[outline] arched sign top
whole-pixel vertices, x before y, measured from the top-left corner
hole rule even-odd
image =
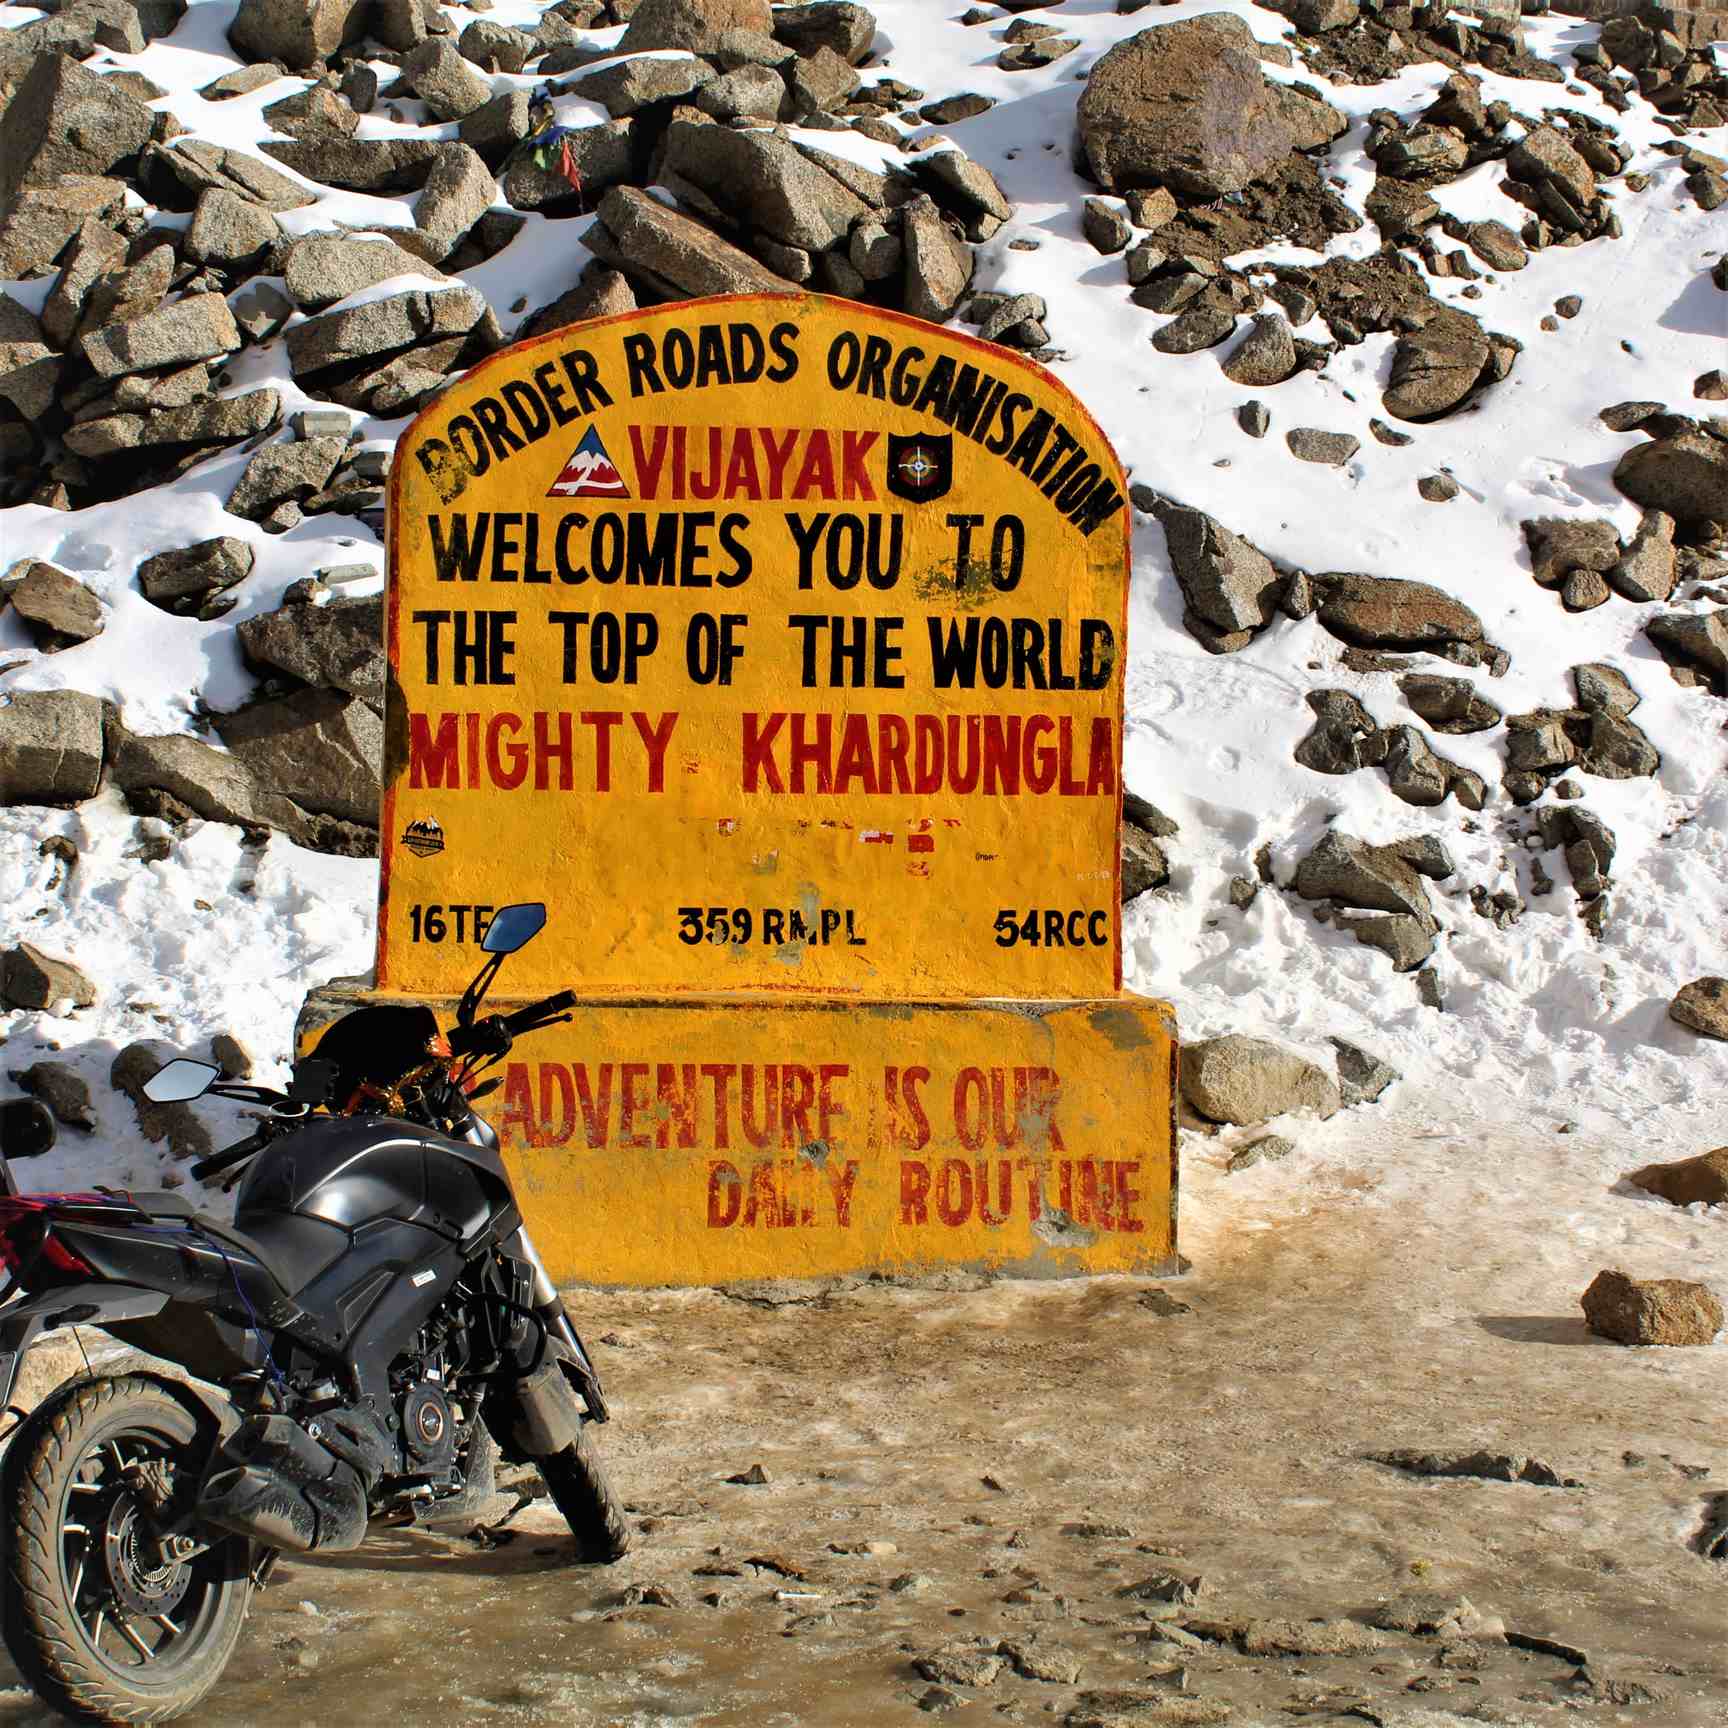
[[[399,440],[390,480],[388,647],[392,672],[379,950],[379,986],[403,994],[447,994],[469,975],[490,907],[532,898],[549,906],[549,936],[513,963],[512,989],[571,988],[593,995],[787,989],[893,999],[1103,995],[1120,984],[1117,854],[1129,521],[1120,467],[1100,429],[1071,392],[1022,355],[917,320],[818,295],[688,301],[560,330],[493,355],[423,410]]]

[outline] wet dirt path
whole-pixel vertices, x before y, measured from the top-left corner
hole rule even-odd
[[[917,1289],[866,1283],[807,1302],[764,1307],[711,1292],[574,1295],[571,1305],[601,1360],[619,1417],[603,1436],[610,1468],[643,1527],[635,1554],[610,1570],[575,1567],[555,1514],[542,1504],[518,1516],[502,1547],[419,1533],[380,1532],[355,1556],[282,1566],[202,1722],[711,1724],[718,1728],[834,1728],[927,1721],[917,1702],[933,1685],[912,1663],[948,1647],[1020,1641],[1075,1681],[1032,1679],[986,1660],[947,1682],[960,1720],[1168,1723],[1634,1723],[1689,1728],[1728,1723],[1728,1568],[1689,1551],[1709,1494],[1727,1490],[1720,1351],[1627,1351],[1590,1339],[1542,1255],[1495,1260],[1466,1217],[1446,1244],[1402,1240],[1392,1211],[1294,1220],[1231,1245],[1201,1242],[1203,1271],[1160,1288],[1138,1279]],[[1280,1644],[1337,1641],[1242,1623],[1357,1617],[1411,1590],[1463,1596],[1514,1632],[1550,1637],[1590,1654],[1589,1680],[1553,1653],[1350,1628],[1351,1653],[1265,1654]],[[1543,1458],[1581,1488],[1409,1477],[1363,1457],[1388,1447],[1483,1448]],[[1163,1606],[1118,1594],[1159,1571],[1203,1580],[1194,1604]],[[49,1720],[15,1690],[0,1697],[0,1723]],[[1116,1718],[1089,1694],[1126,1688],[1146,1706]],[[1147,1641],[1171,1615],[1188,1641]],[[766,1486],[726,1482],[760,1462]]]

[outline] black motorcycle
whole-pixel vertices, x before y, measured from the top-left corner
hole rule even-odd
[[[545,925],[544,907],[518,904],[495,915],[481,945],[488,956],[445,1035],[424,1006],[362,1007],[330,1026],[283,1093],[227,1082],[208,1064],[175,1059],[144,1086],[155,1103],[216,1095],[252,1104],[258,1131],[191,1169],[239,1186],[233,1222],[220,1222],[172,1191],[20,1195],[5,1160],[51,1146],[54,1121],[35,1100],[0,1106],[0,1264],[10,1280],[0,1315],[0,1404],[9,1405],[23,1353],[46,1330],[87,1323],[188,1371],[191,1381],[143,1370],[68,1381],[12,1430],[0,1463],[0,1631],[18,1668],[45,1699],[73,1718],[110,1723],[160,1722],[187,1711],[216,1683],[237,1641],[252,1589],[263,1584],[279,1553],[354,1549],[373,1518],[447,1521],[491,1498],[494,1460],[534,1464],[587,1560],[613,1562],[629,1545],[624,1517],[600,1470],[589,1429],[608,1417],[597,1374],[528,1236],[492,1131],[472,1105],[499,1082],[479,1078],[522,1035],[568,1019],[568,992],[504,1016],[480,1013],[501,964]]]

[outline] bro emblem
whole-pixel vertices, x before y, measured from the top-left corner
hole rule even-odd
[[[887,487],[893,495],[915,502],[931,501],[946,494],[952,485],[952,435],[911,434],[901,435],[890,433],[887,439]]]

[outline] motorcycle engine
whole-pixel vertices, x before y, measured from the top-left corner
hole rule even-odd
[[[410,1386],[403,1396],[401,1407],[403,1447],[412,1469],[436,1471],[447,1469],[454,1463],[457,1439],[456,1422],[442,1389],[433,1381],[419,1381]]]

